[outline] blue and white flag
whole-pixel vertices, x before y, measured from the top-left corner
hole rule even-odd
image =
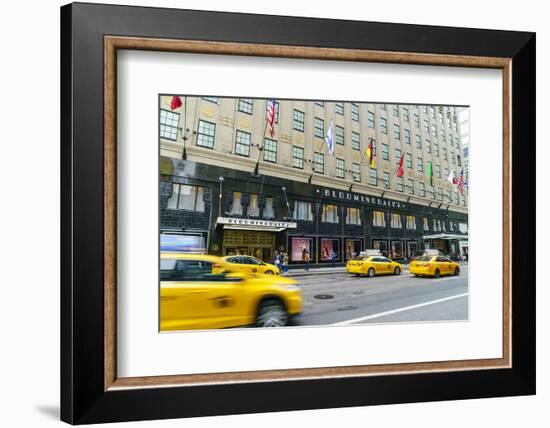
[[[329,154],[332,156],[334,155],[334,138],[333,125],[332,121],[331,121],[327,130],[327,135],[326,133],[325,139],[328,149]]]

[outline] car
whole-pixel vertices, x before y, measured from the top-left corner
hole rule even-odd
[[[239,271],[263,274],[272,275],[280,275],[280,270],[277,266],[262,261],[254,257],[246,255],[233,255],[222,257],[228,263],[230,263],[236,267]]]
[[[438,278],[442,275],[460,275],[460,265],[449,258],[445,256],[437,255],[424,255],[410,262],[408,271],[416,276],[430,276]]]
[[[242,271],[236,266],[219,257],[207,255],[176,253],[161,253],[160,264],[160,330],[165,331],[238,327],[244,326],[279,327],[287,325],[290,320],[301,313],[303,305],[302,291],[292,279],[274,275],[263,275]]]
[[[347,262],[346,267],[348,273],[354,274],[357,276],[361,276],[365,275],[371,277],[381,274],[389,274],[400,275],[403,270],[403,268],[401,264],[383,256],[357,256]]]

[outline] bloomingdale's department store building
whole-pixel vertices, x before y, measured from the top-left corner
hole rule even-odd
[[[276,250],[288,252],[290,264],[302,264],[305,248],[310,254],[312,264],[329,263],[333,253],[337,263],[344,262],[365,249],[375,248],[395,259],[409,258],[427,248],[435,248],[452,256],[468,254],[467,214],[447,210],[445,205],[435,201],[427,206],[389,199],[382,196],[374,196],[265,175],[254,177],[248,172],[161,156],[160,195],[160,218],[161,240],[181,239],[193,242],[192,250],[217,255],[248,254],[269,262]]]

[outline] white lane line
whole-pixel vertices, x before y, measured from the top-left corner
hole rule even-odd
[[[469,293],[463,293],[461,294],[452,296],[444,298],[413,305],[392,310],[357,318],[334,323],[331,325],[346,325],[368,320],[378,318],[397,313],[439,303],[467,296]]]

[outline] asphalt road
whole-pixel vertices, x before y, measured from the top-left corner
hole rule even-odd
[[[360,278],[344,273],[318,275],[296,278],[304,294],[304,310],[302,315],[295,321],[294,325],[364,324],[369,323],[410,322],[426,322],[468,320],[468,266],[463,265],[459,276],[442,277],[438,279],[430,278],[418,278],[405,272],[399,276],[380,276],[372,278]]]

